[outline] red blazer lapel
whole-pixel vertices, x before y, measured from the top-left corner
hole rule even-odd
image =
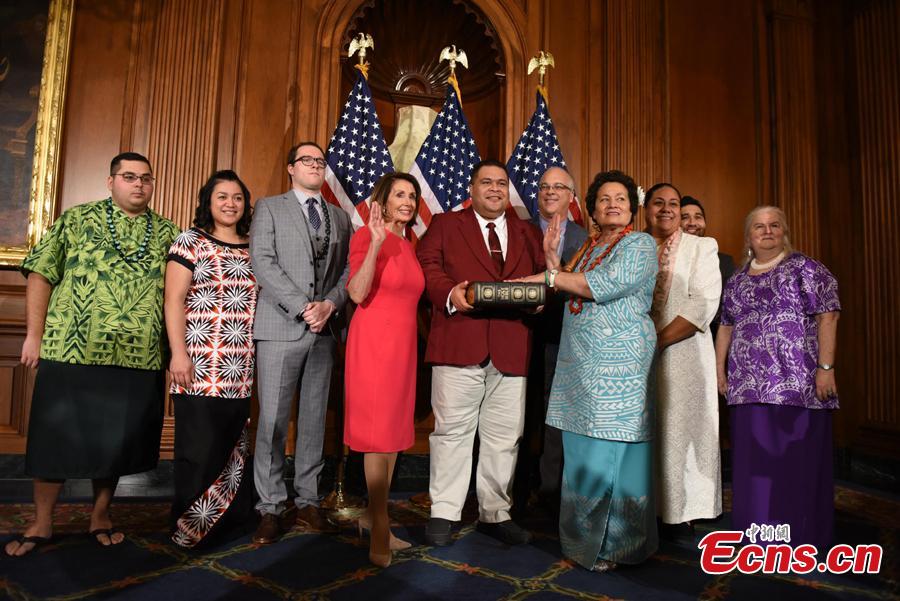
[[[466,209],[462,213],[460,223],[460,232],[462,237],[466,242],[474,255],[482,265],[486,269],[496,277],[500,276],[490,256],[473,209],[471,207]]]

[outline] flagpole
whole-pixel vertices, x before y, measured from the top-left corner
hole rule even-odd
[[[439,57],[439,62],[448,61],[450,73],[447,79],[447,84],[452,87],[461,111],[462,103],[462,97],[456,73],[457,64],[468,69],[468,60],[465,51],[457,48],[455,44],[443,48]],[[410,499],[411,503],[421,509],[429,509],[431,505],[431,498],[429,492],[424,492],[413,495]],[[434,194],[428,182],[423,182],[423,194]],[[411,170],[416,177],[422,182],[423,174],[415,175],[418,168],[415,162]],[[448,97],[442,110],[443,114],[449,100],[449,90],[447,90]],[[431,133],[426,141],[431,138]]]
[[[344,490],[345,486],[346,468],[350,452],[349,445],[343,444],[344,412],[344,403],[341,403],[336,413],[336,431],[341,450],[337,459],[337,464],[334,489],[322,502],[322,507],[331,510],[331,520],[338,522],[347,522],[359,518],[359,509],[364,507],[362,499],[356,496],[347,494]],[[354,66],[363,76],[367,80],[370,63],[365,60],[367,48],[374,49],[374,42],[372,36],[361,32],[350,44],[348,58],[358,51],[358,63]]]

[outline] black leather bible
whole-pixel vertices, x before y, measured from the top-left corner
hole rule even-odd
[[[540,306],[545,304],[546,296],[546,287],[544,283],[494,282],[487,281],[470,283],[466,291],[466,299],[469,304],[477,308],[504,308],[508,307],[521,308],[531,308]]]

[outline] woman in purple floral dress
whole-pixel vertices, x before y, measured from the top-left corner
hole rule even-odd
[[[791,249],[785,214],[776,207],[759,206],[747,216],[745,234],[747,264],[730,279],[724,291],[721,323],[716,342],[718,390],[727,396],[730,413],[733,460],[733,499],[732,522],[734,530],[746,530],[754,525],[790,525],[790,544],[812,543],[821,549],[830,546],[833,530],[832,412],[839,407],[834,372],[837,321],[840,309],[836,279],[822,264]]]

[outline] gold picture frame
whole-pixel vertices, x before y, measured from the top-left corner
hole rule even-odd
[[[50,0],[48,14],[35,129],[35,140],[28,207],[27,231],[25,244],[11,246],[0,244],[0,266],[18,266],[50,226],[56,209],[58,188],[57,175],[62,127],[74,0]]]

